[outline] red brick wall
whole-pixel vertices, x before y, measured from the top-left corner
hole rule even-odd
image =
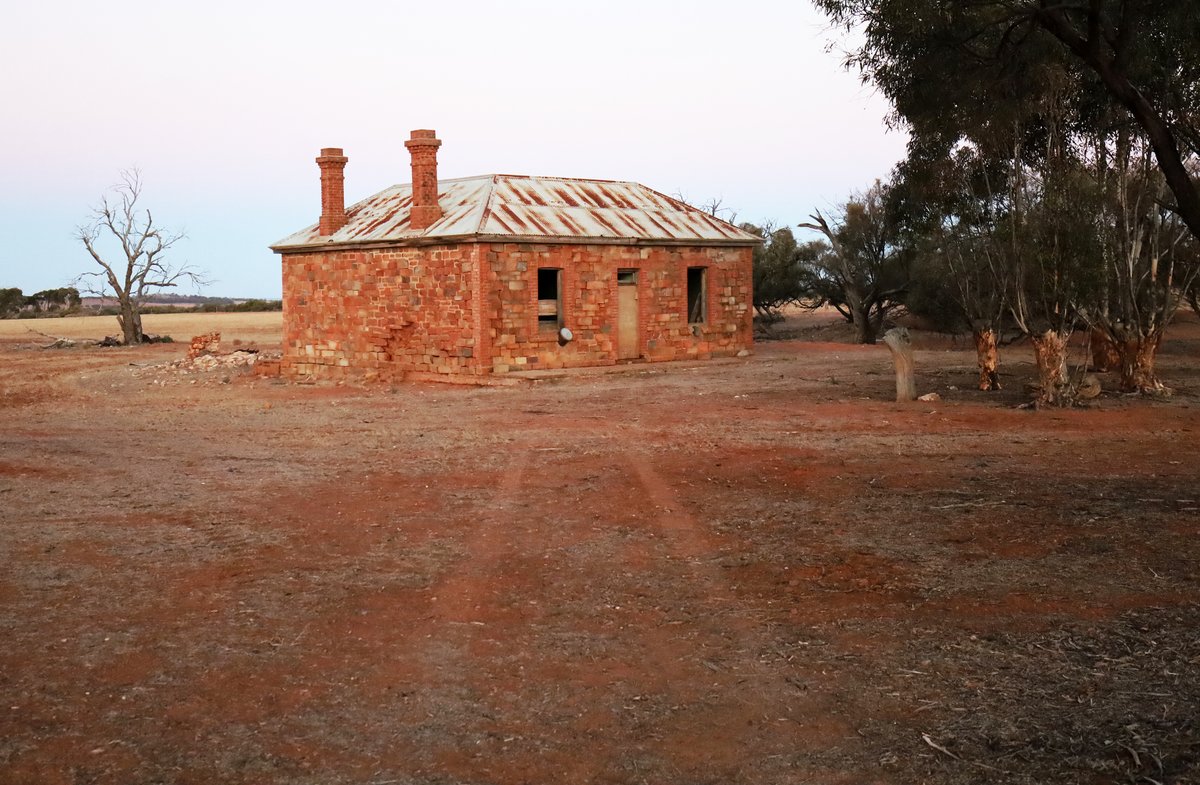
[[[478,344],[481,338],[476,315],[479,304],[477,245],[459,244],[379,250],[351,250],[288,254],[283,255],[283,374],[297,376],[339,377],[353,371],[390,377],[407,372],[471,375],[480,371]]]
[[[699,247],[598,245],[492,244],[484,246],[483,266],[492,283],[487,315],[494,343],[491,364],[493,372],[613,364],[617,363],[617,269],[638,269],[639,307],[639,353],[647,360],[667,360],[732,355],[752,345],[752,288],[751,249],[746,247]],[[562,269],[563,325],[573,330],[574,340],[561,346],[554,331],[539,331],[537,321],[537,268]],[[707,319],[694,333],[687,321],[687,268],[706,267]]]
[[[603,365],[617,363],[617,269],[637,269],[639,296],[639,355],[651,361],[732,355],[752,345],[751,248],[742,247],[703,247],[530,244],[456,244],[388,250],[350,250],[283,255],[284,354],[281,367],[284,375],[336,377],[353,372],[389,377],[411,372],[460,376],[533,369]],[[539,330],[537,315],[537,269],[561,268],[562,323],[573,331],[574,340],[561,346],[556,330]],[[694,329],[687,321],[687,268],[706,267],[707,319]]]

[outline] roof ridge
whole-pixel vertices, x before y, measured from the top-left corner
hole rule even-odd
[[[483,207],[480,213],[480,217],[475,229],[475,234],[481,234],[492,209],[491,205],[496,183],[498,179],[501,175],[494,174],[489,176],[490,180],[482,199]]]
[[[556,180],[572,182],[589,182],[640,186],[641,184],[631,180],[617,180],[601,178],[592,178],[570,177],[551,175],[533,175],[511,174],[500,173],[494,176],[499,177],[519,179],[544,180]]]

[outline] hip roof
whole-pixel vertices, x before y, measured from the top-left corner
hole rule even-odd
[[[754,245],[761,239],[705,212],[639,184],[627,182],[498,174],[438,181],[439,202],[443,216],[424,230],[410,229],[411,184],[396,185],[347,208],[347,224],[330,235],[320,236],[316,223],[273,244],[273,251],[310,250],[340,245],[412,244],[460,240],[531,242],[587,242]]]

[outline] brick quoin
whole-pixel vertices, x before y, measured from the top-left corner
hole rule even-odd
[[[438,241],[439,227],[458,218],[441,200],[452,182],[436,180],[438,141],[432,131],[415,131],[406,143],[412,156],[412,191],[381,199],[381,205],[402,204],[389,213],[343,208],[341,174],[347,160],[338,147],[321,150],[322,212],[318,224],[274,246],[282,256],[284,335],[280,372],[289,377],[475,380],[521,370],[612,365],[618,363],[618,270],[636,270],[638,293],[638,361],[659,361],[734,356],[752,347],[752,253],[757,239],[725,224],[726,242],[601,237],[574,239],[487,236],[482,232]],[[560,270],[560,322],[573,333],[570,341],[561,340],[558,330],[538,325],[538,269]],[[706,318],[699,324],[688,324],[688,269],[705,269]],[[402,228],[385,240],[363,241],[354,238],[389,220]],[[605,181],[577,181],[595,203],[617,186]],[[554,188],[526,177],[510,187],[540,188],[530,200],[554,198]],[[671,209],[694,209],[672,202]]]

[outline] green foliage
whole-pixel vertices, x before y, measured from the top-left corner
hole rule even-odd
[[[909,285],[903,299],[904,307],[908,312],[925,320],[936,330],[946,333],[958,333],[972,328],[972,322],[967,319],[956,293],[951,270],[937,248],[930,248],[928,253],[918,254],[911,268]]]
[[[806,294],[804,282],[807,269],[825,247],[823,243],[798,244],[790,228],[785,227],[776,229],[769,224],[761,227],[746,223],[741,225],[742,229],[763,238],[765,242],[753,251],[753,305],[759,317],[770,323],[782,318],[779,311],[783,306],[800,301]]]
[[[54,312],[59,313],[74,312],[79,309],[81,301],[79,291],[72,286],[40,291],[26,298],[25,306],[37,312]]]
[[[1094,173],[1086,137],[1076,133],[1030,156],[1021,149],[1025,141],[1010,137],[1009,144],[990,148],[967,144],[941,160],[910,159],[902,165],[900,187],[908,234],[921,260],[906,305],[944,325],[960,324],[975,330],[1001,333],[1014,326],[1031,335],[1051,330],[1067,335],[1080,321],[1089,321],[1108,288],[1106,277],[1112,270],[1113,252],[1107,247],[1102,189]],[[946,310],[952,302],[958,312],[956,316]]]
[[[282,310],[282,302],[278,300],[251,299],[239,301],[228,298],[220,298],[206,297],[204,302],[192,305],[145,305],[140,308],[140,314],[211,313],[265,312]],[[108,306],[98,310],[100,315],[120,315],[120,307]],[[180,298],[175,302],[183,302],[184,298]]]
[[[939,312],[950,301],[957,307],[959,322],[972,329],[1000,332],[1014,325],[1029,335],[1051,330],[1068,334],[1095,301],[1103,281],[1105,256],[1097,231],[1098,193],[1080,159],[1074,156],[1042,156],[1037,166],[1027,163],[1018,152],[1006,159],[967,145],[942,162],[907,163],[906,199],[921,204],[910,227],[921,256],[919,298],[911,302],[915,309],[930,310],[938,320],[950,316]]]
[[[195,309],[201,312],[259,312],[278,311],[282,310],[282,301],[276,300],[249,299],[239,302],[230,301],[214,302],[207,302]]]
[[[0,290],[0,318],[11,318],[17,314],[24,305],[26,298],[20,288],[4,288]]]
[[[828,219],[818,211],[810,217],[814,220],[799,227],[822,233],[828,243],[826,251],[816,255],[806,267],[802,281],[806,292],[802,303],[813,308],[827,303],[838,309],[856,328],[856,340],[861,343],[873,343],[888,313],[901,305],[908,286],[912,256],[910,249],[902,245],[896,202],[889,187],[877,181],[869,190],[854,196],[844,205],[839,214]]]
[[[1094,0],[1089,3],[1056,3],[1038,0],[814,0],[837,24],[861,31],[861,43],[847,60],[894,103],[895,121],[911,130],[910,154],[916,157],[943,158],[964,139],[988,147],[998,138],[1017,138],[1022,155],[1054,154],[1054,139],[1105,130],[1116,124],[1135,124],[1144,133],[1174,200],[1173,207],[1195,235],[1200,235],[1200,187],[1193,172],[1200,145],[1200,22],[1194,4],[1168,0]]]
[[[1173,318],[1181,297],[1193,290],[1198,271],[1197,254],[1200,243],[1163,204],[1166,187],[1163,175],[1154,166],[1151,152],[1144,140],[1130,135],[1127,129],[1120,129],[1110,138],[1102,137],[1086,169],[1095,194],[1097,236],[1105,262],[1096,288],[1097,296],[1085,312],[1089,323],[1101,329],[1117,344],[1155,339]]]
[[[21,289],[17,288],[0,289],[0,318],[39,318],[47,316],[61,316],[76,313],[80,310],[81,300],[78,290],[72,286],[40,291],[28,296],[24,295]]]

